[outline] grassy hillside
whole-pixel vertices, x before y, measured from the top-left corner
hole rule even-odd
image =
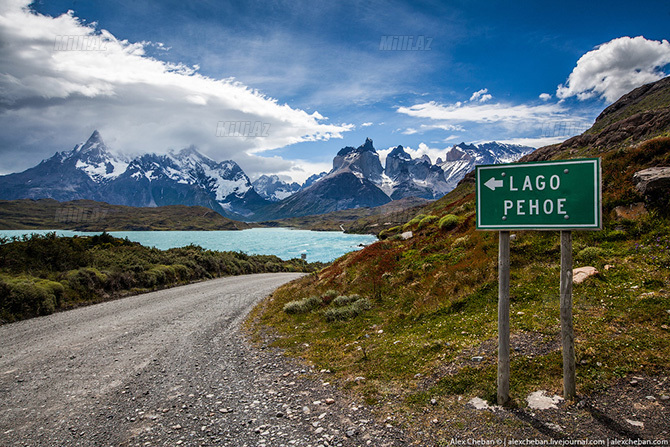
[[[64,229],[84,231],[133,231],[156,230],[239,230],[250,228],[248,224],[228,219],[205,207],[176,205],[152,208],[140,208],[115,205],[87,200],[61,202],[51,199],[32,200],[26,199],[11,201],[0,201],[0,230],[17,229]]]
[[[376,406],[382,414],[412,430],[419,443],[459,435],[527,435],[534,432],[532,418],[509,418],[465,410],[465,401],[476,396],[494,403],[496,394],[497,330],[497,232],[476,232],[474,181],[471,175],[450,194],[426,207],[407,223],[382,232],[383,240],[359,252],[349,254],[323,270],[283,287],[256,308],[248,323],[260,334],[260,328],[269,326],[276,332],[275,344],[313,364],[316,370],[327,369],[334,373],[332,379]],[[670,205],[667,201],[628,218],[618,217],[622,208],[644,201],[631,183],[634,172],[652,166],[670,166],[670,126],[653,130],[660,137],[641,143],[626,136],[612,147],[557,145],[537,152],[544,159],[602,157],[604,230],[595,232],[574,232],[574,267],[593,266],[601,273],[574,287],[574,318],[577,359],[577,391],[581,398],[593,398],[599,407],[611,396],[607,391],[637,376],[663,384],[660,393],[669,394],[670,352]],[[525,398],[530,392],[542,389],[562,395],[559,307],[559,236],[557,232],[516,232],[511,247],[512,266],[511,289],[512,400],[525,416]],[[573,406],[574,421],[554,421],[539,433],[550,437],[620,433],[654,437],[667,431],[668,421],[652,425],[642,434],[620,418],[603,418],[581,406]],[[611,409],[631,410],[634,403],[622,398],[611,403]],[[398,233],[411,230],[414,236],[404,241]],[[616,420],[604,429],[597,421]],[[614,135],[598,135],[615,141]],[[334,299],[338,294],[354,298]],[[663,110],[670,110],[670,99]]]
[[[284,261],[275,256],[259,255],[248,255],[238,252],[221,252],[206,250],[198,246],[190,246],[165,250],[144,247],[138,243],[113,237],[106,233],[90,237],[56,237],[54,232],[43,236],[34,235],[12,240],[0,240],[0,324],[41,315],[46,315],[56,311],[124,296],[221,276],[269,272],[295,271],[310,272],[323,264],[310,264],[298,259]]]

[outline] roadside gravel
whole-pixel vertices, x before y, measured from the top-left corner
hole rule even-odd
[[[370,410],[340,393],[327,382],[327,374],[317,374],[273,349],[252,348],[240,331],[240,323],[253,305],[283,283],[299,278],[300,274],[279,273],[229,277],[146,294],[7,325],[0,326],[0,446],[304,446],[403,445],[403,434],[398,428],[376,422]]]

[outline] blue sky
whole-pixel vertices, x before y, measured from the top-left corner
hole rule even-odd
[[[398,144],[409,147],[413,156],[428,154],[434,160],[457,142],[512,141],[536,146],[560,141],[587,128],[603,108],[631,89],[670,73],[670,5],[667,1],[625,2],[498,2],[444,1],[440,2],[308,1],[36,1],[8,0],[0,9],[0,126],[1,174],[26,169],[58,150],[70,149],[97,128],[111,148],[123,153],[162,152],[194,145],[214,160],[235,159],[252,178],[273,172],[300,181],[313,172],[329,169],[334,154],[345,145],[358,146],[369,136],[382,155]],[[216,135],[218,122],[256,121],[269,125],[265,136],[236,137]],[[429,50],[380,51],[383,36],[409,36],[431,42]],[[54,39],[83,35],[101,39],[103,49],[54,51]]]

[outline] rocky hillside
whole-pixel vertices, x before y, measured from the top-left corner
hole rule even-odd
[[[511,314],[512,373],[511,394],[516,410],[475,410],[495,401],[497,328],[497,233],[475,231],[475,198],[473,177],[467,176],[453,192],[423,208],[414,218],[381,234],[383,240],[361,251],[347,255],[319,273],[282,288],[254,311],[253,321],[273,327],[280,335],[274,343],[313,363],[315,368],[334,372],[328,380],[343,385],[386,414],[390,420],[412,431],[420,444],[433,444],[435,439],[474,436],[515,436],[523,438],[539,429],[539,436],[571,439],[628,437],[646,439],[669,438],[670,348],[670,124],[663,117],[670,112],[670,82],[666,79],[633,91],[605,110],[591,130],[562,144],[544,148],[524,158],[530,160],[598,157],[602,159],[604,229],[592,232],[574,232],[574,267],[594,267],[596,274],[575,285],[573,303],[577,359],[577,401],[558,403],[560,411],[537,411],[528,407],[527,396],[542,389],[549,396],[562,394],[559,309],[559,237],[557,232],[515,232],[512,243]]]

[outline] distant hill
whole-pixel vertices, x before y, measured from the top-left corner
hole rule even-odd
[[[248,224],[228,219],[208,208],[196,206],[177,205],[147,208],[130,207],[86,200],[61,202],[51,199],[42,199],[38,200],[24,199],[12,201],[0,201],[0,229],[64,229],[84,231],[135,231],[158,230],[239,230],[250,228]]]
[[[263,227],[287,227],[318,231],[344,231],[349,233],[376,234],[385,229],[403,223],[416,214],[417,210],[429,202],[429,200],[415,197],[410,197],[393,201],[381,206],[371,208],[367,207],[357,208],[331,212],[330,213],[289,218],[271,221],[266,221],[253,224]]]
[[[526,396],[540,389],[561,395],[562,378],[559,312],[559,241],[558,232],[516,231],[512,244],[511,313],[511,394],[517,412],[494,412],[498,424],[491,423],[492,412],[473,411],[467,403],[474,396],[494,403],[496,394],[497,300],[497,233],[475,230],[475,175],[468,174],[451,193],[420,208],[411,219],[382,233],[380,242],[343,257],[316,274],[283,287],[256,308],[250,319],[269,326],[280,335],[274,343],[320,368],[335,372],[328,380],[341,383],[360,398],[377,405],[379,413],[392,415],[395,424],[418,425],[417,443],[426,445],[443,435],[466,437],[475,432],[493,436],[525,436],[533,426],[551,427],[550,436],[571,439],[604,436],[613,426],[627,437],[667,438],[667,420],[654,410],[643,411],[639,405],[651,392],[631,388],[640,381],[652,385],[665,382],[670,372],[670,319],[670,177],[660,169],[655,199],[635,187],[635,174],[647,168],[670,168],[670,78],[634,90],[604,110],[590,130],[563,143],[545,147],[525,156],[522,161],[601,157],[603,174],[603,231],[573,233],[574,267],[593,266],[599,273],[574,287],[573,307],[577,346],[577,402],[566,402],[559,413],[573,415],[566,419],[552,419],[548,412],[533,412],[533,418],[514,418],[526,410]],[[318,307],[299,308],[311,296],[317,297]],[[632,407],[644,431],[630,424]],[[331,301],[336,294],[349,297]],[[668,395],[668,387],[657,392]]]

